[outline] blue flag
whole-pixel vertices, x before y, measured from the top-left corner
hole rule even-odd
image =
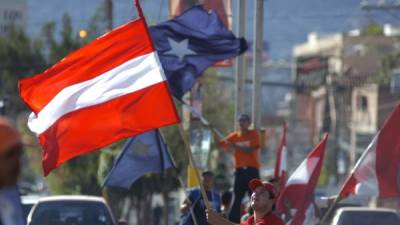
[[[113,166],[109,173],[105,179],[103,186],[121,187],[124,188],[129,189],[134,182],[146,173],[155,172],[161,172],[165,169],[172,167],[173,164],[164,140],[158,130],[153,130],[128,139],[128,140],[123,149],[115,161]]]
[[[172,93],[176,98],[180,99],[185,93],[191,89],[197,79],[205,69],[219,61],[237,56],[247,50],[247,42],[242,38],[236,38],[233,33],[224,26],[215,12],[208,12],[201,6],[197,5],[189,9],[179,16],[175,18],[159,24],[150,28],[150,32],[170,87]]]

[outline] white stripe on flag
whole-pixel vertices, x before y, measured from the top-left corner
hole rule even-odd
[[[355,195],[378,196],[379,194],[379,188],[377,176],[376,171],[376,149],[379,133],[378,133],[368,147],[364,156],[360,160],[360,164],[358,168],[354,173],[354,176],[358,182],[355,188]]]
[[[312,157],[310,158],[306,158],[290,177],[287,182],[286,186],[288,186],[298,184],[308,184],[312,174],[318,163],[320,159],[319,157]]]
[[[41,134],[54,124],[57,120],[66,114],[77,110],[107,102],[121,96],[126,95],[145,88],[158,83],[165,81],[165,76],[160,64],[158,55],[154,52],[142,56],[134,58],[90,80],[75,84],[65,88],[60,92],[39,112],[37,116],[32,112],[29,118],[28,125],[31,130],[37,134]]]

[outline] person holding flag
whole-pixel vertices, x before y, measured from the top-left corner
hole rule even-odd
[[[268,182],[262,181],[258,179],[252,179],[248,184],[248,188],[252,190],[251,201],[251,206],[254,211],[253,215],[249,217],[246,221],[241,222],[240,225],[284,225],[284,221],[272,212],[272,207],[275,203],[277,196],[276,190],[272,184]],[[212,225],[236,225],[220,216],[215,212],[211,210],[207,212],[208,222]]]
[[[206,208],[199,188],[193,188],[188,191],[187,196],[180,209],[182,214],[183,214],[181,220],[180,225],[208,225],[205,212]],[[205,190],[207,194],[208,199],[211,203],[211,205],[216,212],[221,213],[221,198],[219,193],[213,190],[214,186],[214,174],[210,171],[206,171],[202,173],[202,182]],[[192,215],[196,218],[193,221]]]
[[[234,193],[234,201],[230,213],[229,218],[232,222],[239,223],[241,218],[240,211],[242,200],[246,192],[251,196],[251,190],[247,185],[250,180],[257,178],[259,178],[259,170],[260,164],[259,160],[260,140],[258,131],[249,129],[251,122],[250,116],[246,114],[241,114],[238,119],[240,130],[233,132],[224,138],[220,140],[214,130],[214,137],[219,146],[226,150],[229,149],[233,149],[233,153],[235,168]]]

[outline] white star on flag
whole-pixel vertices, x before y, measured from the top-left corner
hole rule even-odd
[[[171,47],[171,49],[167,52],[164,54],[169,55],[173,55],[178,57],[180,61],[187,55],[195,55],[197,54],[193,51],[189,49],[188,44],[188,39],[185,39],[180,42],[177,42],[171,38],[168,38],[169,43]]]

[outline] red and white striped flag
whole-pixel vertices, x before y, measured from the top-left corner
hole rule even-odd
[[[280,187],[284,187],[286,183],[287,179],[287,154],[286,141],[287,131],[287,127],[286,122],[283,127],[283,132],[280,144],[277,153],[276,163],[275,166],[274,177],[279,179],[279,181]]]
[[[316,187],[323,163],[325,148],[328,136],[327,133],[324,138],[314,149],[300,165],[289,178],[277,201],[277,209],[282,213],[286,212],[290,209],[294,214],[289,224],[292,225],[310,225],[305,223],[305,221],[312,221],[314,218],[308,218],[308,215],[313,215],[307,210],[313,210],[312,203],[315,187]]]
[[[140,17],[98,38],[89,44],[69,55],[43,73],[19,81],[20,96],[33,112],[30,116],[28,124],[29,128],[38,135],[41,144],[43,148],[43,167],[45,175],[64,162],[79,155],[98,149],[121,139],[132,136],[163,126],[177,123],[179,119],[167,86],[167,82],[157,55],[152,43],[138,0],[135,1]]]
[[[392,197],[400,197],[400,191],[399,180],[400,176],[399,172],[400,166],[400,106],[399,104],[385,122],[383,128],[378,133],[367,148],[356,164],[349,177],[341,189],[339,196],[342,197],[346,197],[350,194],[359,195],[376,196],[381,198]]]

